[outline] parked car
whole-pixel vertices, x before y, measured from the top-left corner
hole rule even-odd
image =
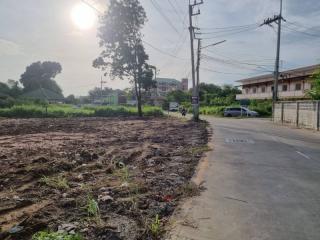
[[[242,107],[229,107],[224,110],[224,116],[227,117],[237,117],[241,116],[256,117],[260,115],[257,112],[249,110],[248,108]]]
[[[169,111],[174,112],[178,112],[179,110],[179,104],[176,102],[170,102],[169,105]]]

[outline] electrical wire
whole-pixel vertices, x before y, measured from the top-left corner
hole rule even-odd
[[[292,31],[298,33],[306,35],[310,37],[314,37],[319,38],[320,36],[320,35],[310,33],[305,31],[301,31],[287,26],[285,24],[283,27]]]
[[[259,26],[255,26],[254,28],[243,29],[238,31],[224,34],[216,35],[217,36],[208,37],[200,38],[206,40],[220,38],[233,35],[237,34],[251,31],[255,30],[259,28]]]
[[[149,43],[144,40],[141,41],[143,42],[147,45],[160,53],[162,53],[164,55],[170,56],[170,57],[182,60],[189,60],[187,59],[178,57],[172,54],[162,50],[156,47]]]
[[[240,25],[235,26],[221,27],[210,27],[212,28],[201,27],[201,29],[206,30],[222,30],[235,29],[239,29],[249,27],[257,26],[260,24],[256,23],[252,23],[254,24]]]
[[[154,7],[159,13],[172,29],[179,35],[180,35],[179,31],[178,30],[167,16],[162,10],[161,8],[156,1],[152,0],[150,0],[151,3]]]

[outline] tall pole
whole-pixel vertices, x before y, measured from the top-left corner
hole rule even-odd
[[[195,72],[194,55],[194,30],[192,18],[193,14],[193,7],[190,3],[189,5],[189,26],[190,38],[191,56],[191,63],[192,81],[192,97],[193,113],[193,117],[197,122],[198,118],[197,107],[194,101],[196,101],[197,97],[197,93],[195,76]]]
[[[197,65],[196,69],[197,75],[197,82],[196,80],[197,84],[196,82],[197,90],[197,95],[199,98],[199,91],[200,75],[200,65],[201,49],[201,39],[198,39],[198,43],[197,56]]]
[[[199,103],[198,88],[196,80],[195,72],[194,51],[194,39],[195,33],[194,31],[195,27],[193,25],[192,17],[200,14],[200,10],[199,10],[195,13],[194,14],[193,9],[195,6],[203,4],[203,0],[199,0],[201,1],[199,2],[196,0],[194,0],[194,2],[192,5],[190,0],[189,1],[189,23],[190,41],[191,53],[192,81],[193,86],[192,91],[192,99],[193,113],[193,117],[194,121],[198,121],[199,119]]]
[[[281,32],[282,14],[282,0],[280,0],[280,11],[278,19],[278,28],[277,45],[277,49],[275,67],[275,77],[274,86],[273,103],[273,107],[275,107],[275,104],[278,99],[278,88],[279,74],[280,58],[280,54],[281,36]]]
[[[279,73],[280,59],[281,37],[281,27],[282,21],[286,21],[282,16],[283,1],[281,0],[280,1],[280,10],[279,15],[277,15],[272,18],[268,18],[259,26],[267,25],[271,26],[271,24],[275,22],[276,23],[278,24],[277,41],[277,48],[275,65],[274,74],[274,78],[273,95],[272,100],[273,110],[273,116],[274,118],[275,109],[275,105],[278,99],[278,84],[280,72]]]

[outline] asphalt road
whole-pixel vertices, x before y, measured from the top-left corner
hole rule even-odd
[[[205,181],[206,190],[199,196],[188,201],[183,205],[181,213],[172,233],[171,239],[224,240],[320,240],[320,133],[307,130],[294,129],[272,124],[269,120],[253,119],[243,119],[207,118],[213,128],[212,143],[213,151],[209,152],[207,157],[200,167],[196,181]]]

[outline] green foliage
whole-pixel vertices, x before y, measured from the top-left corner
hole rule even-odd
[[[33,102],[29,104],[15,105],[11,107],[4,108],[0,108],[0,117],[17,118],[39,118],[52,117],[56,118],[81,117],[117,117],[121,116],[125,117],[130,116],[137,116],[138,114],[137,109],[133,107],[115,106],[85,106],[80,108],[76,108],[70,105],[64,104],[51,104],[47,105],[47,107],[45,103],[34,104]],[[162,116],[163,114],[162,110],[157,107],[146,106],[142,108],[145,116]]]
[[[41,231],[36,233],[32,236],[32,240],[83,240],[83,238],[81,235],[77,234],[71,235],[71,234],[56,232],[51,232]]]
[[[98,218],[100,217],[100,212],[98,203],[95,199],[90,196],[89,196],[87,200],[87,203],[85,207],[87,213],[89,217],[93,217]]]
[[[223,116],[223,114],[225,107],[219,106],[203,106],[205,107],[200,107],[200,114],[203,115],[210,115],[219,116]]]
[[[159,217],[159,215],[157,214],[153,222],[151,223],[150,228],[151,234],[156,238],[158,238],[161,232],[161,223]]]
[[[67,179],[61,176],[55,177],[51,177],[43,176],[40,180],[40,182],[42,182],[48,186],[58,189],[62,190],[70,188],[69,187]]]
[[[168,110],[169,108],[169,103],[172,102],[176,102],[185,107],[186,108],[192,107],[191,106],[190,100],[191,98],[191,93],[189,92],[185,92],[181,90],[177,90],[173,91],[170,91],[172,92],[168,93],[162,107],[164,108],[162,109]]]
[[[218,106],[226,106],[230,105],[234,103],[236,99],[236,94],[242,93],[241,92],[241,91],[235,87],[234,87],[230,85],[223,85],[222,87],[212,84],[201,83],[199,86],[199,91],[200,101],[203,105]]]
[[[312,88],[308,93],[308,94],[312,99],[316,100],[320,100],[320,69],[318,70],[313,74],[312,79]]]
[[[149,58],[145,51],[142,41],[142,35],[141,31],[146,21],[146,14],[144,9],[138,0],[109,0],[108,9],[105,14],[101,19],[100,23],[100,27],[98,31],[98,36],[100,39],[100,46],[103,47],[103,51],[98,58],[93,61],[93,66],[107,72],[112,78],[128,78],[134,85],[138,104],[138,112],[139,116],[142,116],[141,89],[148,84],[144,83],[147,79],[152,81],[152,74],[147,63],[148,58]]]
[[[125,166],[121,168],[114,172],[114,175],[120,178],[122,182],[129,182],[130,175],[129,170],[127,166]]]
[[[42,88],[51,90],[52,91],[57,93],[62,94],[62,90],[54,80],[57,74],[61,73],[62,69],[60,63],[47,61],[43,62],[38,61],[38,62],[33,63],[29,66],[27,66],[26,70],[21,76],[20,81],[23,86],[24,86],[24,92],[28,92]]]
[[[270,100],[251,100],[249,105],[249,109],[255,111],[259,113],[259,116],[271,116],[272,114],[272,101]]]

